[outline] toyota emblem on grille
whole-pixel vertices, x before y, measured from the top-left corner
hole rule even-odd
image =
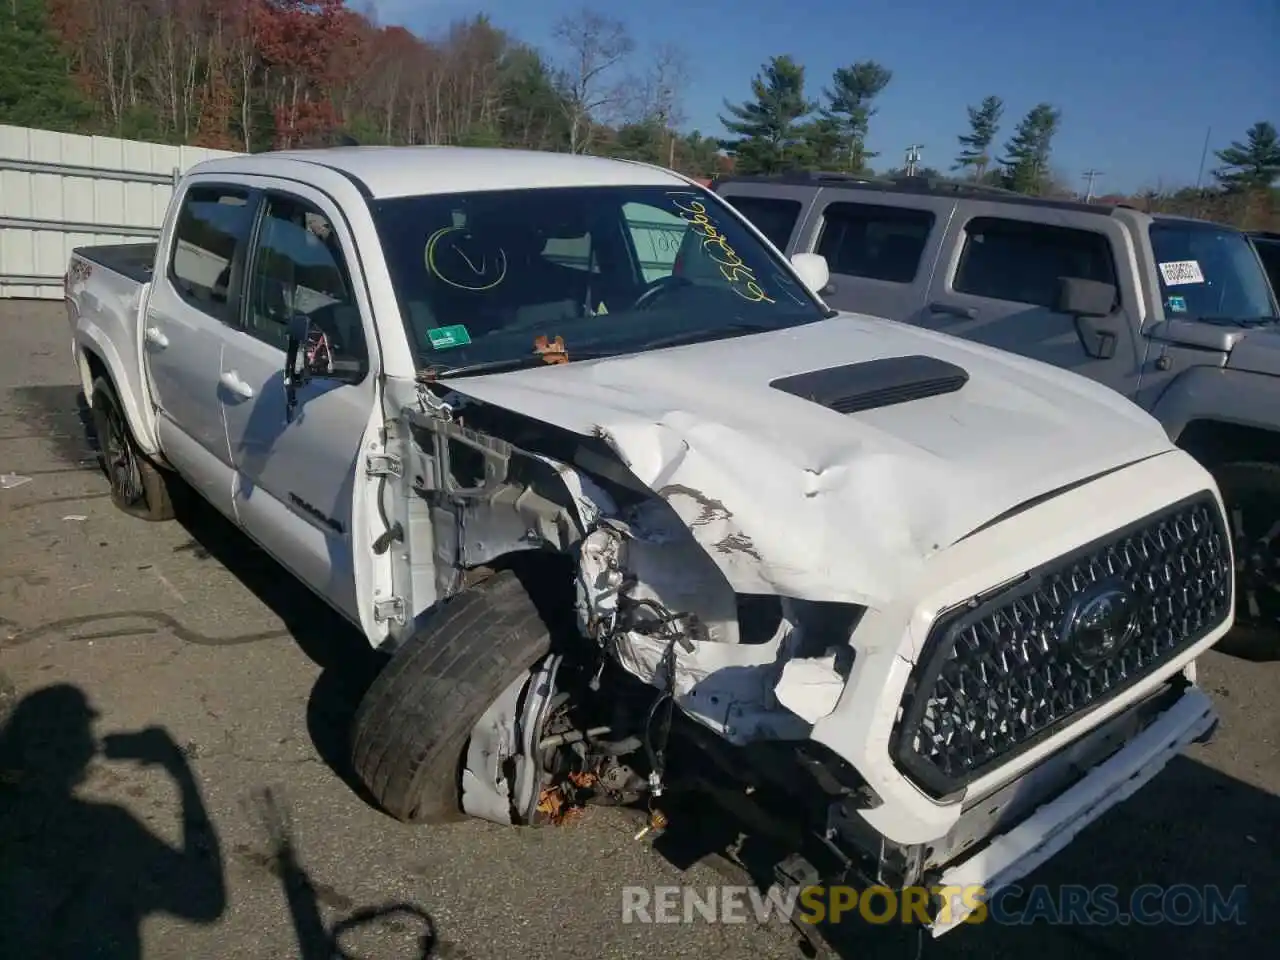
[[[1138,620],[1133,596],[1123,583],[1111,581],[1095,585],[1076,598],[1068,609],[1060,630],[1060,640],[1082,667],[1091,668],[1119,653],[1132,639],[1137,630]]]

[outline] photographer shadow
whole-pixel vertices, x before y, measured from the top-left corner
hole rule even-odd
[[[412,903],[398,902],[357,909],[328,928],[322,916],[317,888],[299,858],[288,813],[278,802],[270,788],[257,791],[254,800],[270,844],[272,870],[280,880],[297,939],[299,960],[348,960],[371,955],[369,951],[355,949],[362,934],[378,943],[372,955],[410,957],[414,960],[443,960],[447,957],[462,959],[460,953],[438,939],[433,918],[422,908]]]
[[[158,728],[104,737],[101,751],[92,730],[98,714],[79,687],[59,683],[31,692],[16,703],[0,730],[0,939],[8,956],[132,960],[142,957],[141,923],[152,914],[163,914],[200,924],[212,924],[224,913],[227,899],[221,848],[186,757],[165,730]],[[173,778],[181,798],[181,846],[174,848],[122,806],[78,796],[97,756],[162,768]]]

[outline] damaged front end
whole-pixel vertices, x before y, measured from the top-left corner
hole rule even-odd
[[[432,385],[404,406],[386,439],[403,462],[403,482],[388,486],[383,513],[401,545],[392,580],[410,615],[393,636],[405,640],[439,605],[497,569],[514,565],[531,572],[557,640],[552,651],[496,698],[472,730],[461,772],[461,805],[468,814],[501,823],[555,823],[586,803],[647,804],[658,828],[683,797],[711,798],[731,815],[703,831],[708,853],[735,849],[744,835],[759,839],[775,883],[926,886],[969,863],[978,883],[1012,875],[1068,837],[1213,723],[1185,660],[1230,627],[1230,552],[1218,499],[1202,470],[1180,453],[1154,457],[1004,513],[942,551],[902,598],[866,603],[820,599],[851,543],[812,542],[813,591],[798,597],[807,571],[760,550],[782,524],[728,509],[719,493],[688,481],[691,472],[634,470],[626,455],[641,447],[604,428],[576,432]],[[975,683],[992,655],[986,640],[1025,650],[1047,637],[1042,621],[1075,591],[1092,603],[1096,564],[1123,554],[1136,583],[1154,577],[1138,611],[1154,618],[1124,663],[1142,689],[1115,683],[1088,725],[1072,726],[1092,705],[1053,696],[1053,679],[1007,670],[1001,682],[1045,689],[1053,720],[1026,724],[1023,759],[955,789],[931,791],[901,758],[938,740],[975,744],[989,733],[981,722],[955,737],[931,717],[954,682]],[[1013,710],[1016,698],[967,695],[945,702],[947,715]],[[776,508],[839,509],[805,488]],[[961,620],[953,655],[939,653],[935,633]],[[1057,672],[1057,653],[1025,662]],[[1059,803],[1070,792],[1107,802]],[[1014,636],[999,625],[1035,628],[1035,635]],[[767,491],[775,479],[757,475],[754,486]],[[902,564],[881,582],[903,582]],[[1101,689],[1090,674],[1074,686]],[[1155,512],[1134,521],[1138,503]],[[733,503],[751,502],[740,485]]]
[[[657,492],[634,478],[602,435],[584,437],[498,408],[420,386],[418,400],[387,428],[387,449],[402,461],[401,482],[386,489],[382,509],[399,545],[393,570],[394,592],[409,614],[393,632],[390,646],[412,634],[419,619],[496,567],[522,562],[548,579],[547,591],[568,607],[560,626],[573,640],[512,685],[489,709],[473,731],[462,780],[463,807],[469,814],[499,822],[534,822],[584,798],[616,803],[662,793],[670,777],[667,744],[672,726],[699,728],[685,740],[733,749],[761,742],[804,744],[814,722],[834,708],[855,657],[849,639],[864,607],[734,591],[711,554],[752,550],[733,537],[723,506],[701,492],[676,484]]]

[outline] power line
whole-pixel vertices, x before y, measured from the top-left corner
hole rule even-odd
[[[1085,202],[1091,202],[1094,194],[1094,185],[1097,178],[1103,175],[1103,171],[1097,170],[1092,168],[1083,172],[1083,176],[1087,183],[1087,189],[1085,198]]]

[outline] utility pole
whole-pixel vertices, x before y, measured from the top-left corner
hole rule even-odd
[[[1203,175],[1211,134],[1211,126],[1207,128],[1202,150],[1195,188],[1198,192],[1201,188]]]
[[[920,149],[925,145],[921,144],[911,144],[906,148],[905,159],[905,168],[907,177],[911,177],[916,175],[917,164],[921,161]]]
[[[1094,186],[1095,180],[1103,174],[1103,171],[1097,170],[1092,168],[1082,173],[1087,183],[1087,188],[1086,195],[1084,199],[1086,203],[1091,202],[1094,194]]]

